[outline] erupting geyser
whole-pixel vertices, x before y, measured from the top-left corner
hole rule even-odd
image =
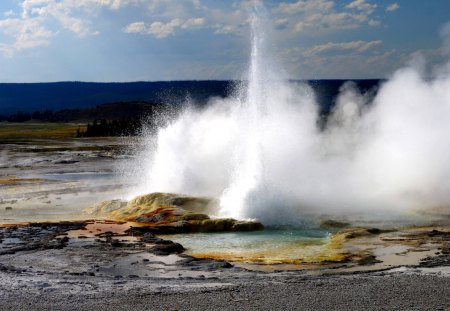
[[[450,74],[440,72],[439,78],[425,80],[415,68],[405,68],[397,71],[390,80],[382,84],[375,97],[371,99],[350,83],[345,84],[325,125],[319,126],[318,106],[311,89],[306,85],[286,81],[265,47],[264,13],[258,5],[251,18],[252,32],[252,48],[248,77],[229,99],[212,99],[205,109],[188,108],[175,120],[159,130],[157,136],[148,138],[149,150],[145,153],[143,166],[139,166],[141,178],[139,193],[160,191],[212,196],[220,198],[222,215],[238,218],[257,218],[266,224],[280,224],[298,222],[304,214],[377,213],[387,216],[412,209],[441,208],[450,209]]]

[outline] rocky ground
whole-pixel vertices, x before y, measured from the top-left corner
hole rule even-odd
[[[123,178],[117,172],[124,161],[128,161],[133,155],[134,150],[140,148],[140,144],[129,138],[75,139],[2,139],[0,141],[0,224],[16,223],[26,221],[69,220],[83,219],[82,209],[103,200],[114,198],[125,193],[130,181]],[[0,137],[2,129],[0,125]]]
[[[252,265],[208,259],[197,259],[187,255],[182,245],[155,234],[160,233],[237,231],[263,229],[257,222],[240,222],[236,220],[209,218],[209,201],[205,199],[156,194],[139,197],[130,201],[112,200],[128,185],[115,176],[115,169],[122,160],[132,157],[128,139],[111,139],[62,140],[58,139],[11,140],[0,142],[0,224],[54,220],[49,223],[36,223],[0,226],[0,310],[283,310],[450,310],[450,232],[448,211],[438,217],[447,222],[427,228],[411,228],[407,230],[391,232],[370,228],[347,228],[351,224],[332,221],[323,222],[335,233],[328,248],[336,261],[325,261],[310,265]],[[83,220],[90,217],[112,219],[116,221],[97,221]],[[107,200],[92,207],[83,215],[83,209],[103,200]],[[54,222],[60,219],[70,219],[70,222]]]
[[[278,271],[272,267],[263,271],[250,270],[222,261],[192,258],[183,254],[183,247],[179,244],[156,237],[151,233],[136,234],[127,223],[106,221],[81,221],[75,222],[47,223],[0,227],[0,310],[212,310],[368,310],[406,309],[411,310],[450,310],[450,257],[447,251],[441,248],[436,254],[411,266],[400,265],[395,268],[374,269],[369,273],[364,271],[367,263],[358,263],[362,269],[348,270],[348,263],[340,265],[325,264],[312,270]],[[428,237],[442,241],[448,239],[448,233],[430,230],[410,237],[414,239]]]

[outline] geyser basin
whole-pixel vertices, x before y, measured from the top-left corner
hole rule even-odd
[[[251,232],[229,233],[208,233],[165,235],[163,237],[174,241],[181,244],[187,249],[186,254],[199,258],[208,258],[223,259],[227,261],[260,264],[295,264],[320,262],[324,260],[332,260],[336,258],[336,254],[327,247],[328,246],[330,233],[324,230],[278,229],[266,229],[261,231]]]

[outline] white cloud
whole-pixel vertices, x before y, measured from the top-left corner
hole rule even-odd
[[[386,9],[386,11],[391,12],[398,10],[400,7],[401,6],[397,3],[393,3],[389,5],[388,5]]]
[[[332,30],[351,29],[358,28],[362,22],[367,21],[367,16],[363,14],[352,14],[345,12],[337,13],[326,14],[318,13],[311,15],[300,21],[294,26],[294,32],[301,32],[312,29],[317,30],[327,30],[334,31]]]
[[[205,23],[204,18],[191,18],[185,21],[176,18],[166,23],[159,21],[153,22],[147,26],[144,22],[136,22],[129,24],[123,28],[123,32],[129,33],[133,33],[150,34],[155,36],[156,38],[161,39],[175,34],[175,32],[178,28],[185,29],[189,29],[202,27]]]
[[[368,3],[364,0],[355,0],[346,5],[344,8],[336,8],[334,1],[324,0],[309,1],[303,0],[298,0],[294,2],[282,2],[272,10],[278,20],[283,20],[289,16],[289,20],[293,26],[292,30],[295,32],[300,32],[334,31],[346,29],[354,29],[360,27],[364,24],[371,26],[379,25],[379,21],[370,17],[373,13],[377,5]],[[282,30],[287,27],[279,27]]]
[[[273,10],[278,13],[289,14],[295,14],[300,12],[323,11],[329,11],[335,6],[333,1],[324,0],[308,1],[301,0],[291,3],[281,2],[278,7]]]
[[[187,20],[182,26],[183,29],[195,28],[203,26],[205,23],[205,19],[203,18],[191,18]]]
[[[130,24],[129,24],[123,28],[123,32],[128,33],[141,33],[145,31],[146,27],[144,22],[135,22]]]
[[[142,2],[141,0],[99,0],[95,1],[95,0],[93,2],[95,5],[95,2],[99,3],[100,5],[108,7],[114,10],[117,10],[124,6],[131,4],[136,4]]]
[[[155,22],[151,23],[147,30],[148,33],[153,35],[157,38],[161,39],[162,38],[168,37],[169,35],[173,35],[176,28],[181,26],[182,24],[180,20],[178,19],[174,19],[167,23],[157,22]]]
[[[228,34],[235,33],[237,32],[236,27],[235,27],[231,25],[220,25],[215,27],[216,29],[214,33],[217,34]]]
[[[41,26],[38,20],[34,19],[30,19],[26,20],[18,18],[10,18],[8,19],[0,20],[0,31],[6,35],[14,38],[11,44],[6,44],[4,43],[0,44],[0,49],[5,56],[12,57],[15,52],[33,48],[44,45],[48,45],[51,39],[55,34]]]
[[[93,23],[92,18],[95,14],[96,10],[104,8],[115,10],[127,5],[134,4],[143,3],[145,0],[22,0],[19,6],[21,11],[17,14],[13,11],[4,12],[5,19],[0,19],[0,32],[11,38],[10,43],[1,43],[0,50],[6,55],[13,56],[15,52],[38,47],[44,45],[48,45],[50,41],[59,31],[52,26],[54,30],[49,30],[49,25],[56,21],[59,27],[75,34],[80,37],[99,34],[99,32],[91,29]],[[16,16],[18,18],[10,18]]]
[[[351,50],[359,52],[364,52],[383,43],[381,40],[370,41],[366,41],[358,40],[360,41],[355,41],[335,43],[331,42],[324,44],[315,46],[305,51],[302,55],[309,56],[320,54],[328,51],[335,50],[347,50],[347,51]]]
[[[346,8],[359,10],[360,11],[364,11],[372,13],[375,9],[377,6],[376,4],[372,4],[368,3],[364,0],[355,0],[347,5],[346,4]]]

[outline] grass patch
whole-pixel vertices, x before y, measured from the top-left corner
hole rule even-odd
[[[0,122],[0,139],[13,139],[36,138],[71,138],[76,137],[76,133],[78,128],[82,130],[86,130],[86,124],[66,123],[18,123]]]

